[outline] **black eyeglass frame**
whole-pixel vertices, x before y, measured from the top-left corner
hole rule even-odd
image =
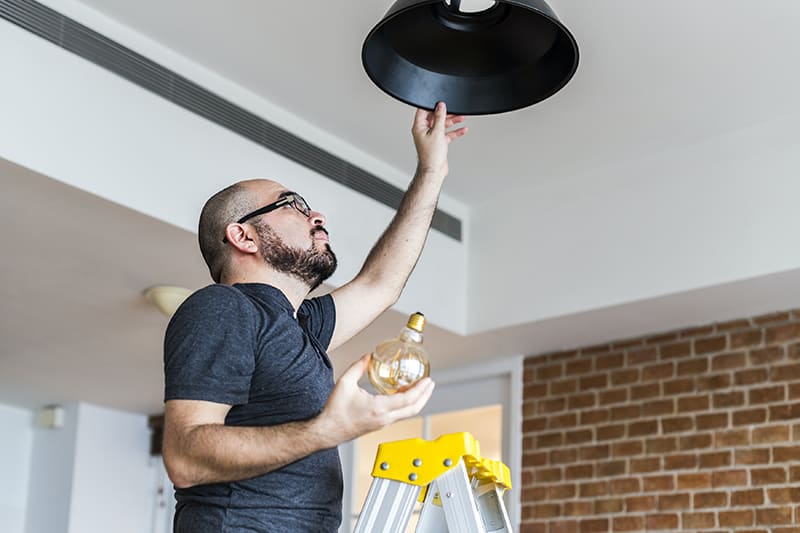
[[[290,205],[306,217],[310,217],[311,213],[311,208],[302,196],[296,193],[286,193],[276,201],[251,212],[245,215],[236,221],[237,225],[243,223],[252,218],[268,213],[286,205]],[[221,242],[228,243],[227,236],[225,236]]]

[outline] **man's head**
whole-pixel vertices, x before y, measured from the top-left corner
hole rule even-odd
[[[301,197],[277,183],[269,180],[248,180],[233,185],[217,193],[208,200],[201,213],[198,233],[201,251],[215,282],[224,282],[229,278],[233,264],[237,259],[257,253],[267,266],[275,271],[290,275],[303,282],[312,290],[333,274],[336,267],[336,259],[328,243],[327,232],[323,226],[325,219],[321,213],[311,210]]]

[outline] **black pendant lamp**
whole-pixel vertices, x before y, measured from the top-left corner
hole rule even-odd
[[[566,85],[576,71],[578,63],[578,48],[575,39],[543,0],[498,0],[490,7],[480,12],[461,12],[461,0],[397,0],[382,19],[369,33],[362,48],[362,62],[368,75],[376,85],[391,96],[416,107],[433,109],[438,101],[446,101],[450,113],[468,115],[496,114],[530,106],[549,97]]]

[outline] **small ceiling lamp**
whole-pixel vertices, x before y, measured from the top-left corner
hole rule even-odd
[[[174,286],[154,286],[145,290],[143,294],[150,301],[164,314],[171,317],[182,303],[193,291],[182,287]]]
[[[567,84],[577,69],[579,53],[576,40],[543,0],[483,0],[484,8],[477,11],[462,10],[462,0],[397,0],[366,38],[362,50],[362,63],[372,81],[392,97],[417,107],[433,109],[438,101],[445,101],[451,113],[469,115],[502,113],[532,105],[551,96]]]

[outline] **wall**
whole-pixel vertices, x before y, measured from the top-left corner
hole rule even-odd
[[[0,522],[4,533],[23,533],[24,529],[26,507],[28,499],[28,490],[31,449],[33,438],[33,415],[31,411],[0,405],[0,427],[2,427],[2,438],[0,438]]]
[[[522,533],[731,529],[744,528],[754,532],[794,532],[800,519],[800,309],[556,353],[527,357],[524,368],[522,504]]]

